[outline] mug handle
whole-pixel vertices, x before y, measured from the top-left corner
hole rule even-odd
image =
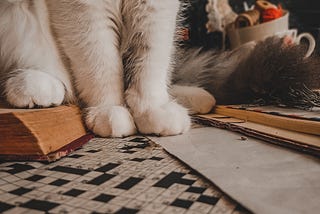
[[[302,38],[306,38],[307,39],[309,43],[309,47],[307,52],[305,56],[305,58],[310,57],[314,50],[315,50],[316,44],[314,37],[309,33],[302,33],[297,36],[296,41],[299,45],[300,43],[302,39]]]

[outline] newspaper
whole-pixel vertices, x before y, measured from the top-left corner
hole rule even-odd
[[[179,136],[156,138],[158,137],[150,138],[155,142],[159,144],[167,151],[178,158],[210,180],[231,197],[253,212],[262,214],[277,213],[287,214],[302,213],[317,213],[320,209],[320,159],[291,150],[248,137],[244,137],[240,134],[212,127],[192,129],[189,133]]]

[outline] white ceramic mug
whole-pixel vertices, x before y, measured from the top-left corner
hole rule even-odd
[[[234,23],[229,25],[227,28],[228,35],[230,41],[231,49],[234,49],[248,42],[255,41],[260,41],[265,39],[266,37],[273,36],[279,32],[283,32],[288,30],[289,28],[289,12],[285,11],[283,16],[277,19],[267,22],[252,26],[240,28],[236,28]]]
[[[309,33],[302,33],[298,35],[298,30],[296,29],[291,29],[275,34],[281,37],[287,36],[291,37],[294,43],[296,44],[300,44],[302,39],[304,39],[308,40],[308,44],[309,46],[306,54],[305,57],[309,57],[314,51],[316,46],[316,43],[314,37]]]

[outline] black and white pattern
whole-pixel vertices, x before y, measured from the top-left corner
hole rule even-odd
[[[48,164],[36,162],[0,162],[0,213],[112,213],[123,214],[140,213],[223,213],[246,213],[247,211],[224,195],[219,190],[196,173],[169,155],[161,148],[143,137],[132,137],[124,139],[104,139],[96,138],[90,141],[86,146],[60,161]]]

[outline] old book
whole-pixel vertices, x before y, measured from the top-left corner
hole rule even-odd
[[[300,118],[300,119],[290,117],[273,115],[265,113],[246,110],[234,109],[229,106],[218,106],[213,114],[201,115],[194,116],[194,119],[200,123],[241,133],[244,135],[257,138],[271,143],[295,149],[296,150],[306,152],[316,156],[320,156],[320,121]]]
[[[81,113],[78,107],[72,105],[68,106],[65,105],[56,107],[39,109],[14,109],[7,106],[2,102],[0,105],[0,159],[6,159],[29,160],[47,160],[49,161],[58,159],[63,156],[78,148],[88,141],[93,135],[88,134],[82,121]]]
[[[297,110],[291,109],[279,108],[271,106],[250,107],[246,107],[238,105],[233,105],[229,106],[217,106],[214,113],[233,117],[247,121],[287,130],[304,133],[316,135],[320,135],[320,111],[316,110],[312,112],[310,111]]]

